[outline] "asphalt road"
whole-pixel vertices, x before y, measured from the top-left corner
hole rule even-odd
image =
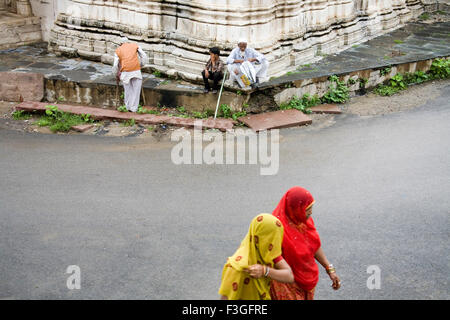
[[[320,129],[281,129],[280,166],[277,176],[260,176],[259,165],[175,165],[170,161],[171,144],[142,141],[136,138],[113,138],[77,135],[49,135],[20,133],[0,126],[0,299],[216,299],[222,267],[227,257],[234,252],[247,230],[251,218],[260,212],[271,212],[285,191],[292,186],[300,185],[309,189],[317,199],[313,214],[326,253],[343,281],[341,290],[334,292],[322,269],[315,299],[450,299],[449,290],[450,138],[450,87],[446,86],[441,96],[414,110],[375,117],[337,116],[335,125]],[[66,285],[68,265],[78,265],[81,271],[81,290],[69,290]],[[381,288],[369,290],[367,267],[377,265],[381,272]]]

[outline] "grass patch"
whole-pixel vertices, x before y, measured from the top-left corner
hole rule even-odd
[[[121,105],[123,106],[119,106],[117,109],[117,111],[122,112],[128,112],[128,110],[125,105]]]
[[[34,123],[41,127],[48,126],[52,132],[68,132],[72,126],[89,123],[93,123],[94,121],[91,116],[92,115],[86,114],[78,115],[65,112],[61,111],[55,106],[50,105],[46,107],[45,115],[42,116],[38,121]]]
[[[342,80],[341,82],[335,74],[328,79],[331,83],[326,94],[321,98],[316,95],[312,96],[308,94],[304,94],[301,98],[294,96],[292,98],[289,102],[280,104],[280,110],[296,109],[302,112],[307,114],[311,113],[310,108],[314,106],[318,105],[322,103],[341,103],[346,102],[349,98],[349,89],[346,84]],[[349,79],[349,84],[354,84],[357,82],[353,79]]]
[[[316,95],[312,96],[312,98],[309,94],[305,94],[300,98],[296,97],[298,96],[293,96],[289,102],[287,103],[282,103],[280,106],[280,110],[284,110],[295,109],[307,114],[313,113],[310,109],[311,107],[322,103],[321,99]]]
[[[390,96],[401,91],[405,89],[410,85],[415,84],[419,84],[428,81],[436,79],[445,79],[450,77],[450,60],[443,58],[441,59],[435,59],[432,64],[430,69],[428,72],[418,71],[411,73],[402,74],[398,73],[387,82],[388,83],[378,85],[374,90],[374,92],[382,96]]]
[[[430,14],[426,12],[422,13],[419,17],[418,16],[419,20],[428,20],[430,18]]]
[[[239,117],[246,116],[247,114],[245,107],[242,111],[238,111],[236,112],[231,110],[230,106],[226,104],[221,104],[218,110],[218,116],[220,117],[227,118],[231,118],[236,121]]]
[[[12,118],[15,120],[27,120],[31,118],[32,116],[31,114],[26,112],[27,111],[21,110],[17,110],[12,113]]]
[[[141,106],[139,106],[137,112],[139,114],[152,114],[157,115],[161,114],[161,112],[157,110],[153,110],[145,108],[144,108]]]
[[[123,122],[122,123],[121,125],[125,127],[131,127],[135,125],[136,124],[135,119],[131,119]]]

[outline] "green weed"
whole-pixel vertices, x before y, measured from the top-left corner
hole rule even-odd
[[[349,90],[348,88],[343,81],[340,81],[338,77],[334,75],[329,78],[331,84],[328,91],[322,98],[322,102],[331,103],[341,103],[346,102],[349,98]]]
[[[430,14],[426,12],[422,13],[419,17],[419,20],[428,20],[430,18]]]
[[[42,126],[48,126],[52,132],[66,132],[70,130],[72,126],[78,125],[86,123],[91,123],[94,121],[89,114],[85,114],[79,115],[69,113],[61,111],[55,106],[50,105],[46,107],[45,113],[35,124]]]
[[[443,58],[441,59],[435,59],[432,64],[430,68],[429,72],[433,78],[442,79],[448,78],[450,75],[450,59],[447,59]]]
[[[28,113],[23,110],[17,110],[12,113],[12,118],[15,120],[27,120],[31,118],[32,116],[32,115]]]
[[[380,70],[380,75],[382,76],[386,76],[384,75],[390,74],[390,73],[392,69],[391,67],[387,67],[385,68]]]
[[[418,71],[411,73],[407,73],[403,75],[398,73],[387,82],[388,83],[378,85],[375,89],[374,92],[380,95],[385,96],[390,96],[400,91],[406,89],[410,85],[414,84],[418,84],[435,79],[445,79],[450,77],[450,60],[443,58],[441,59],[436,59],[433,61],[429,71],[428,72]]]
[[[218,112],[219,116],[220,116],[224,118],[233,118],[231,119],[236,120],[240,117],[247,115],[247,113],[245,110],[245,108],[243,111],[233,112],[230,107],[226,104],[222,104],[219,108]]]
[[[360,78],[358,79],[359,83],[359,88],[361,89],[365,89],[366,85],[368,81],[368,79],[364,78]]]
[[[119,107],[118,106],[117,111],[122,112],[128,112],[128,110],[125,105],[123,105]]]
[[[135,125],[136,124],[135,119],[132,119],[122,122],[122,126],[127,127],[131,127]]]
[[[317,105],[321,103],[321,99],[316,95],[315,94],[312,98],[309,94],[304,94],[301,99],[294,95],[288,103],[283,103],[279,106],[281,110],[296,109],[304,113],[308,114],[312,112],[310,109],[313,106]]]

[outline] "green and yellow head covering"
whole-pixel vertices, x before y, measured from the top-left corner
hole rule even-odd
[[[283,228],[282,224],[277,218],[270,214],[260,214],[253,219],[251,223],[247,234],[237,251],[232,256],[228,258],[227,264],[237,271],[242,272],[250,266],[257,264],[265,265],[273,268],[275,264],[273,260],[281,256],[282,252]],[[260,296],[270,298],[270,280],[264,277],[257,279],[252,279]],[[239,290],[234,290],[234,296],[239,297]],[[229,296],[228,299],[234,299]]]

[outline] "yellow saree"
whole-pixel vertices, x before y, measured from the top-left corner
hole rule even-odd
[[[282,252],[283,227],[280,221],[272,215],[268,214],[260,214],[252,220],[247,234],[237,251],[232,256],[228,258],[222,272],[222,282],[219,290],[219,294],[225,296],[230,300],[270,300],[270,279],[264,277],[257,279],[252,277],[243,270],[254,264],[260,264],[274,268],[274,259],[280,257]]]

